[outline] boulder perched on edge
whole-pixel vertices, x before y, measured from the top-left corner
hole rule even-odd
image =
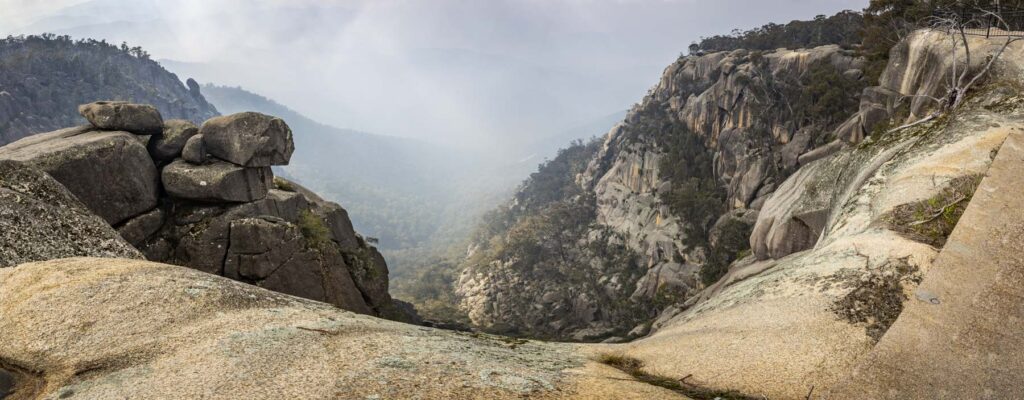
[[[254,112],[244,112],[226,116],[216,117],[204,122],[200,130],[208,153],[214,157],[247,167],[263,167],[275,165],[287,165],[294,150],[294,144],[291,130],[282,119]]]
[[[198,128],[189,121],[177,119],[165,121],[161,135],[154,136],[149,142],[149,151],[155,161],[160,162],[169,162],[182,155],[182,151],[189,139],[198,133]]]
[[[113,225],[153,209],[156,205],[159,190],[157,169],[147,150],[135,134],[118,131],[97,131],[90,127],[76,127],[27,137],[0,148],[0,158],[25,162],[46,172],[62,184],[93,212]]]
[[[76,256],[115,257],[141,259],[142,255],[122,239],[105,221],[93,214],[66,189],[59,183],[44,172],[21,162],[0,159],[0,268],[13,266],[21,263]]]
[[[203,165],[195,165],[182,160],[178,160],[165,167],[162,173],[164,187],[171,196],[179,198],[209,201],[242,202],[248,202],[264,198],[272,184],[273,175],[269,167],[251,168],[242,167],[222,161],[217,161]]]
[[[139,134],[159,134],[163,128],[163,120],[158,110],[150,105],[136,104],[120,101],[100,101],[79,105],[79,113],[89,121],[95,127],[104,130],[121,130]]]

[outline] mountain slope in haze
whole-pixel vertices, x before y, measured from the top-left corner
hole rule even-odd
[[[437,242],[452,237],[463,237],[471,225],[472,218],[497,202],[497,197],[488,193],[505,193],[501,186],[511,187],[512,183],[484,176],[489,173],[473,155],[424,143],[416,140],[371,134],[322,124],[270,99],[243,89],[206,84],[202,89],[205,96],[225,113],[252,110],[282,117],[288,122],[295,135],[296,151],[289,166],[281,167],[282,174],[296,179],[324,196],[345,206],[350,212],[357,229],[379,240],[379,245],[390,260],[402,256],[393,252],[420,249],[417,253],[440,246]],[[399,261],[396,270],[402,270],[405,263]]]
[[[0,40],[0,146],[30,134],[51,131],[62,127],[82,124],[86,121],[75,112],[78,105],[98,100],[122,100],[155,105],[165,119],[181,118],[198,123],[217,114],[217,110],[204,99],[196,87],[193,91],[186,87],[177,76],[169,72],[154,61],[140,48],[120,47],[92,39],[74,40],[68,37],[45,34],[41,36],[11,37]]]

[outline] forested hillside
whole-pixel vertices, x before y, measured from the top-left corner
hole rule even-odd
[[[22,36],[0,39],[0,146],[30,134],[49,131],[86,122],[76,112],[77,105],[98,100],[122,100],[155,105],[166,119],[179,118],[198,123],[217,114],[217,110],[204,99],[196,85],[189,88],[175,75],[164,69],[139,47],[117,46],[98,40],[89,39],[73,40],[69,37],[44,34],[40,36]]]

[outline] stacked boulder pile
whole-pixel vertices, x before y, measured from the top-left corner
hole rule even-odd
[[[355,232],[346,211],[296,184],[274,176],[271,166],[287,164],[294,150],[292,131],[282,119],[249,111],[210,119],[198,127],[186,120],[163,120],[158,110],[152,106],[122,102],[97,102],[79,106],[79,112],[91,124],[32,136],[0,148],[0,159],[43,171],[65,187],[87,209],[114,228],[124,240],[150,260],[190,267],[288,294],[330,303],[354,312],[401,319],[402,315],[388,293],[388,270],[382,255]]]

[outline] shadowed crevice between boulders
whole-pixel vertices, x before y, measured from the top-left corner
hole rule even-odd
[[[34,371],[24,368],[10,360],[0,357],[0,399],[9,400],[24,400],[35,399],[45,386],[46,382],[44,378],[44,374],[40,371]]]

